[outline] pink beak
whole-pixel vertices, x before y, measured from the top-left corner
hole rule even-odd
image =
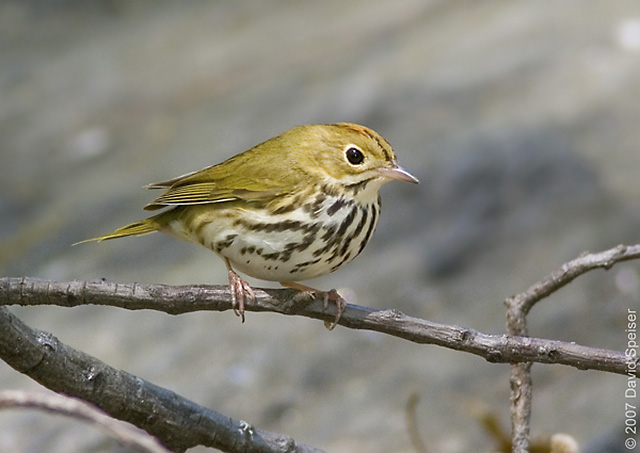
[[[394,162],[392,166],[379,168],[378,171],[383,177],[395,180],[410,182],[418,184],[419,180],[395,162]]]

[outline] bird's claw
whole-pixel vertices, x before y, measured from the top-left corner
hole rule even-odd
[[[245,318],[244,314],[245,310],[245,295],[248,295],[252,302],[255,302],[255,294],[250,285],[239,276],[236,272],[229,268],[228,273],[232,303],[232,308],[236,316],[240,316],[243,324],[245,322]]]
[[[280,282],[283,286],[301,291],[301,294],[312,294],[317,297],[321,297],[323,302],[323,311],[326,312],[328,308],[330,300],[335,302],[336,306],[336,312],[335,319],[331,322],[325,321],[324,324],[328,330],[332,330],[335,328],[339,321],[343,312],[345,311],[347,303],[345,299],[334,289],[327,291],[318,290],[296,282]]]
[[[324,325],[327,329],[331,331],[336,327],[343,312],[345,311],[347,303],[345,299],[341,296],[339,294],[334,288],[329,291],[317,291],[317,295],[322,295],[323,303],[323,310],[325,311],[328,309],[329,301],[332,300],[336,303],[336,314],[333,322],[324,321]]]

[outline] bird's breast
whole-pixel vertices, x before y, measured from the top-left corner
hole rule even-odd
[[[319,192],[315,196],[289,200],[260,207],[235,203],[225,207],[223,203],[216,205],[192,207],[196,210],[182,216],[171,225],[172,234],[186,240],[200,244],[227,258],[235,269],[250,276],[269,281],[300,281],[330,273],[355,258],[363,249],[371,237],[378,220],[380,207],[378,199],[370,203],[362,203],[353,198],[348,198],[336,193]]]

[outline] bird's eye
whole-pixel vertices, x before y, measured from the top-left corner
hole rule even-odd
[[[349,147],[345,152],[347,160],[353,165],[358,165],[362,164],[364,160],[364,156],[362,152],[358,149],[354,147]]]

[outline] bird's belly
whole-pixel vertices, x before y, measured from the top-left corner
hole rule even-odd
[[[378,203],[362,204],[353,201],[337,203],[329,197],[323,204],[324,209],[314,211],[300,209],[287,213],[262,215],[258,212],[231,213],[227,216],[218,211],[215,219],[198,229],[198,237],[183,238],[203,245],[229,260],[235,270],[256,278],[271,281],[300,281],[320,276],[332,272],[353,259],[360,253],[370,238],[378,219],[379,207]]]

